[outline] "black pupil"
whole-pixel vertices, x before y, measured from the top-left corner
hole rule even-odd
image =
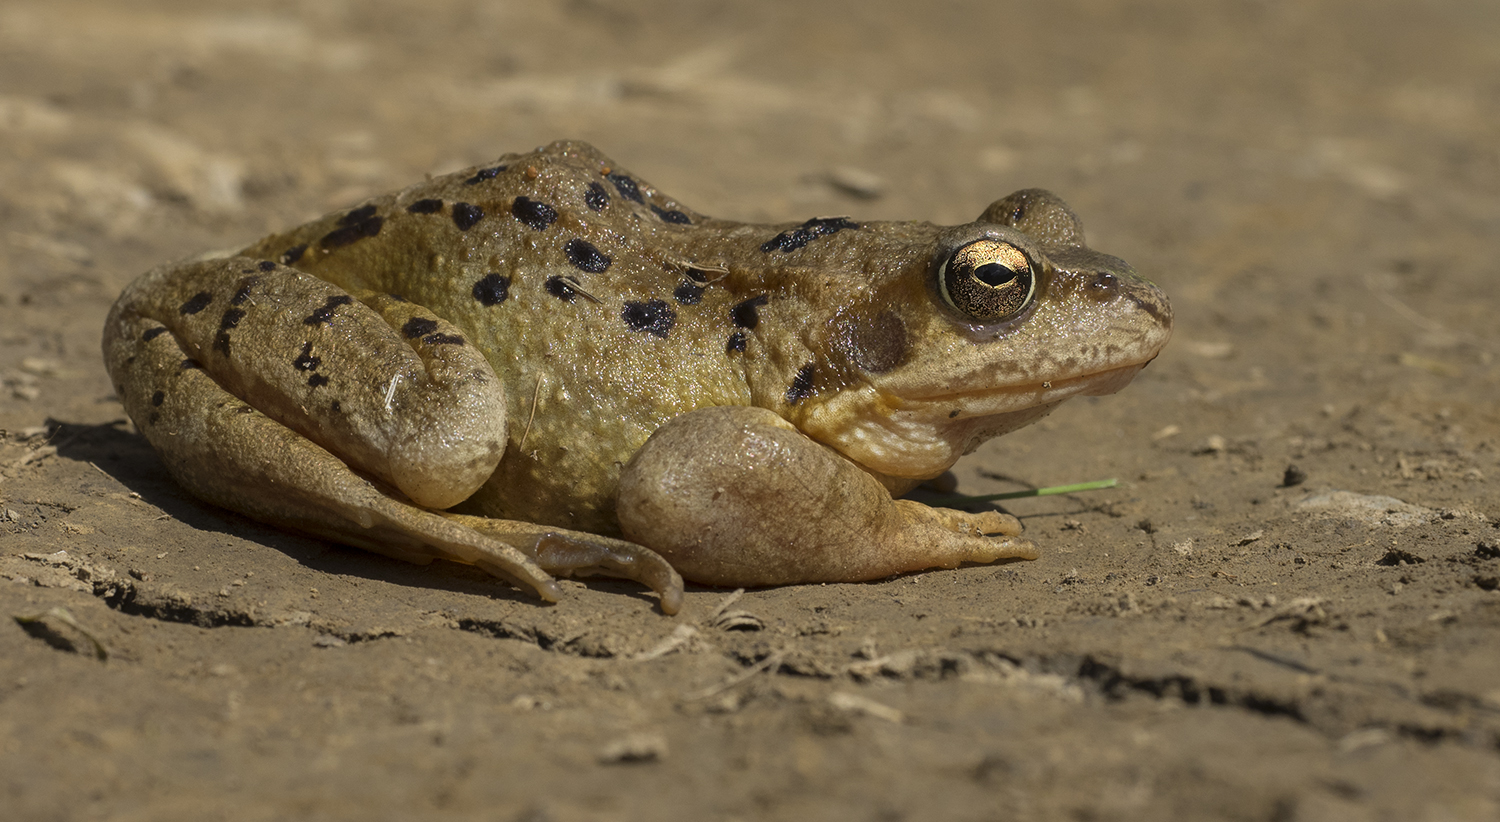
[[[975,278],[992,287],[998,287],[1006,284],[1014,280],[1018,274],[1014,270],[1000,263],[989,263],[979,267],[974,273]]]

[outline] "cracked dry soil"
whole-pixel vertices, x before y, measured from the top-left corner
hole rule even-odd
[[[0,697],[0,817],[23,820],[324,819],[993,819],[1494,820],[1500,816],[1500,426],[1494,284],[1500,201],[1500,6],[1481,0],[1199,4],[1170,0],[729,5],[693,2],[196,3],[13,0],[0,9]],[[991,443],[959,464],[961,489],[978,493],[1119,476],[1118,490],[1011,504],[1045,552],[1039,561],[912,575],[871,584],[690,591],[682,616],[664,618],[636,585],[567,581],[567,599],[551,608],[463,566],[416,567],[272,530],[199,504],[177,488],[123,417],[98,358],[99,325],[121,286],[156,262],[242,242],[420,178],[561,137],[586,138],[674,197],[713,215],[765,221],[838,214],[962,223],[1011,189],[1045,185],[1078,209],[1094,242],[1161,282],[1177,308],[1178,338],[1122,395],[1074,400],[1039,425]]]

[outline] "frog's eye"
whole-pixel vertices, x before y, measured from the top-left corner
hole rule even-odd
[[[976,322],[988,324],[1010,320],[1028,307],[1036,293],[1036,276],[1031,261],[1021,249],[1007,242],[985,238],[967,243],[953,252],[939,271],[938,282],[943,298],[949,306]]]

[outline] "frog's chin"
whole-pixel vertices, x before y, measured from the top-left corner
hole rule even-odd
[[[800,423],[803,430],[873,472],[893,478],[924,479],[937,476],[984,441],[1038,421],[1071,396],[1109,394],[1121,390],[1146,363],[1138,363],[1091,374],[1040,383],[945,393],[929,397],[903,398],[868,396],[856,407],[852,393],[841,398],[845,404],[830,404],[822,409],[829,415],[817,414]]]

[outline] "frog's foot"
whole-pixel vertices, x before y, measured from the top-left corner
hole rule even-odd
[[[661,611],[670,615],[680,610],[684,594],[682,577],[662,556],[636,543],[586,533],[516,521],[449,513],[443,515],[453,522],[519,549],[547,573],[561,577],[599,575],[633,580],[642,583],[659,594]]]
[[[769,410],[750,407],[718,407],[698,410],[678,417],[655,432],[624,470],[617,509],[626,537],[655,549],[689,580],[716,585],[759,585],[827,581],[859,581],[928,568],[1038,557],[1034,544],[1019,536],[1021,528],[1015,517],[992,511],[975,514],[933,508],[908,500],[894,500],[875,477],[826,446],[816,443]]]

